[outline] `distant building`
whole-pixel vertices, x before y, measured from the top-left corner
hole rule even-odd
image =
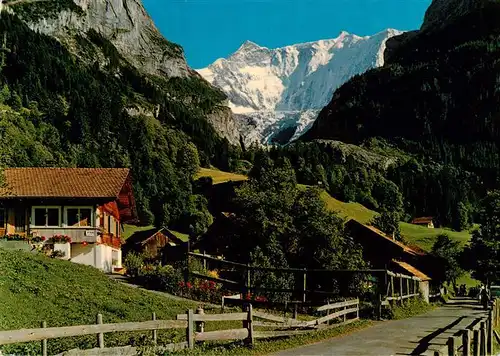
[[[432,217],[420,217],[412,220],[411,223],[416,225],[425,226],[429,228],[434,228],[433,219]]]
[[[185,243],[169,230],[165,228],[159,229],[153,228],[148,230],[135,232],[134,234],[127,239],[126,243],[123,247],[124,253],[132,252],[132,251],[144,254],[147,258],[162,260],[167,246],[177,246],[182,245]]]

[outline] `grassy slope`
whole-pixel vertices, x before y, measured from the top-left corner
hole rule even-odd
[[[93,268],[64,261],[52,259],[38,254],[0,249],[0,330],[39,327],[41,321],[45,320],[49,326],[88,324],[95,323],[96,313],[102,313],[104,323],[124,321],[141,321],[150,320],[152,312],[156,312],[158,319],[174,319],[176,314],[185,312],[189,308],[197,308],[195,303],[172,299],[132,288],[111,280],[105,275]],[[79,346],[86,348],[95,347],[95,336],[49,340],[49,353],[54,353]],[[106,334],[106,345],[124,345],[130,342],[130,338],[137,340],[140,334]],[[37,351],[40,343],[7,346],[3,349],[26,354],[30,350]],[[169,342],[183,336],[184,330],[169,334],[162,332],[160,336],[163,342]]]
[[[453,239],[465,245],[470,240],[470,233],[466,231],[458,232],[449,229],[439,228],[431,229],[424,227],[407,223],[401,222],[400,225],[402,233],[406,240],[413,244],[414,244],[429,252],[437,236],[441,234],[447,234]],[[342,216],[346,218],[353,218],[363,223],[368,223],[377,213],[365,207],[358,203],[344,203],[332,197],[327,193],[323,191],[323,197],[329,208],[337,212]]]
[[[230,181],[241,181],[249,179],[244,175],[227,172],[224,172],[219,170],[213,169],[201,168],[199,172],[195,177],[197,179],[203,177],[211,177],[213,181],[213,184],[217,184],[224,183]]]

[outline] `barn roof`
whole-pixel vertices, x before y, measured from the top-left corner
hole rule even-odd
[[[0,188],[0,198],[115,198],[117,199],[130,174],[130,170],[125,168],[8,168],[4,170],[5,183],[6,187]]]
[[[393,262],[414,276],[418,278],[423,281],[427,281],[431,280],[431,278],[413,266],[405,262],[399,261],[394,260]]]
[[[419,218],[414,218],[411,223],[414,224],[428,224],[433,222],[433,217],[417,217]]]

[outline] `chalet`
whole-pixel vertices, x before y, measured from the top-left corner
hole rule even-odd
[[[121,224],[134,222],[137,216],[135,206],[130,169],[88,168],[10,168],[4,170],[5,186],[0,189],[0,235],[15,234],[41,238],[56,251],[61,251],[65,258],[74,262],[93,266],[107,272],[112,272],[114,268],[121,268],[122,257],[121,246]]]
[[[420,217],[412,220],[411,223],[416,225],[425,226],[429,228],[434,228],[433,219],[432,217]]]
[[[415,276],[421,278],[420,287],[421,294],[428,302],[431,278],[421,270],[432,270],[433,261],[431,257],[424,251],[416,247],[410,247],[401,242],[396,240],[374,227],[364,224],[352,219],[345,224],[354,240],[360,244],[363,248],[363,256],[365,261],[369,262],[372,268],[381,269],[387,269],[399,273]]]

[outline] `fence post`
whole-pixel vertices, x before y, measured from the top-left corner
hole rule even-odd
[[[493,320],[492,315],[493,313],[491,307],[488,312],[487,328],[486,343],[486,347],[487,353],[488,355],[492,355],[492,350],[493,352],[492,346],[493,332],[493,328],[492,324]]]
[[[475,356],[479,356],[480,352],[480,333],[478,329],[475,329],[473,332],[473,355]]]
[[[296,320],[298,316],[298,303],[294,303],[293,315],[293,319],[295,319]]]
[[[196,321],[196,331],[202,333],[204,332],[204,322],[202,321]],[[201,306],[197,308],[196,313],[196,314],[200,315],[204,315],[204,311],[202,307]]]
[[[157,345],[157,330],[155,329],[156,330],[152,330],[152,334],[153,344]],[[154,311],[152,314],[152,320],[155,321],[156,321],[156,314]]]
[[[254,342],[253,323],[253,308],[251,303],[249,303],[248,308],[247,326],[248,330],[248,342],[249,346],[253,347]]]
[[[407,291],[406,290],[408,296],[409,295],[413,293],[410,293],[410,280],[408,279],[406,279]]]
[[[98,347],[102,349],[103,347],[104,349],[104,334],[102,333],[98,333],[97,336]],[[99,325],[103,324],[102,315],[103,314],[97,314],[97,316],[96,320]]]
[[[470,330],[468,329],[464,329],[462,335],[463,352],[463,356],[470,356],[470,349],[471,345],[470,334]]]
[[[204,249],[203,254],[203,268],[205,272],[207,270],[207,266],[206,253]]]
[[[194,325],[193,321],[194,317],[192,308],[187,311],[187,321],[186,336],[186,340],[188,344],[188,349],[193,349],[194,347]]]
[[[480,322],[480,355],[482,356],[486,354],[486,324],[484,320]]]
[[[394,297],[394,276],[391,275],[391,297]]]
[[[448,350],[448,356],[455,356],[455,341],[454,337],[449,337],[447,342]]]
[[[402,274],[399,274],[400,288],[400,300],[402,306],[403,304],[403,279],[401,275]]]
[[[48,351],[47,350],[47,339],[45,339],[41,341],[42,356],[47,356]],[[41,327],[44,328],[48,327],[47,326],[46,320],[41,322]]]
[[[247,268],[246,283],[246,295],[250,294],[251,292],[251,273],[250,264],[247,264]]]
[[[357,312],[357,317],[355,318],[359,319],[359,298],[357,298],[357,309],[356,314]]]
[[[308,269],[304,268],[303,277],[303,290],[302,301],[305,302],[306,300],[306,296],[307,278],[307,270]]]
[[[346,314],[344,314],[343,317],[343,321],[346,322]],[[347,310],[347,306],[344,306],[344,311]]]

